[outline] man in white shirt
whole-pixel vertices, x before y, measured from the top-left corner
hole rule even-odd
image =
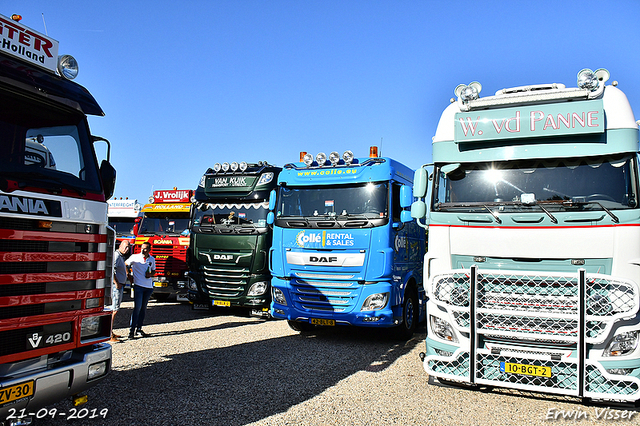
[[[131,317],[129,338],[132,339],[138,336],[147,337],[147,333],[142,330],[147,304],[153,292],[153,282],[152,278],[155,274],[156,267],[154,258],[150,256],[151,246],[150,242],[144,242],[141,246],[141,253],[133,254],[125,262],[130,280],[133,284],[134,292],[134,308]]]
[[[124,256],[128,253],[130,242],[125,239],[120,243],[119,248],[115,250],[113,259],[113,266],[114,270],[112,288],[111,287],[112,307],[112,317],[111,321],[112,329],[113,330],[115,316],[119,309],[122,301],[125,282],[127,277],[127,273],[125,265],[125,260]],[[118,340],[121,336],[117,335],[112,331],[110,342],[118,342]]]

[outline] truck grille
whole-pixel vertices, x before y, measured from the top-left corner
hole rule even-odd
[[[298,278],[294,278],[290,282],[292,289],[291,295],[297,308],[308,312],[316,311],[329,312],[349,312],[353,310],[360,294],[361,287],[356,281],[330,281],[306,280]]]
[[[106,251],[112,251],[106,234],[100,234],[100,225],[0,217],[0,329],[5,329],[0,334],[0,362],[16,359],[15,354],[38,349],[40,355],[44,347],[54,347],[47,352],[57,352],[61,344],[67,348],[76,346],[75,331],[80,329],[76,323],[84,312],[84,300],[90,298],[104,298],[103,282],[108,278],[103,270],[97,269],[110,261]],[[29,338],[36,340],[40,337],[40,345],[28,345]],[[54,336],[49,343],[45,342],[48,336]],[[109,338],[106,331],[104,337]],[[95,309],[88,312],[96,313]]]
[[[576,274],[549,274],[496,271],[480,271],[474,267],[469,270],[459,270],[433,277],[431,286],[431,301],[441,309],[449,312],[454,321],[452,325],[463,335],[470,336],[470,346],[462,347],[450,356],[432,355],[426,358],[427,371],[433,376],[475,383],[593,398],[631,401],[640,398],[640,380],[634,377],[609,374],[600,363],[586,359],[586,344],[603,344],[610,336],[615,323],[637,315],[640,303],[639,288],[635,282],[582,271]],[[508,364],[549,367],[550,376],[508,373],[504,368]]]
[[[167,246],[155,245],[152,249],[152,254],[156,262],[156,276],[178,277],[182,277],[188,269],[186,262],[187,246]]]
[[[219,297],[236,297],[243,294],[250,278],[250,271],[248,268],[234,267],[226,267],[218,265],[216,266],[202,266],[202,270],[204,281],[204,285],[205,289],[210,296]]]

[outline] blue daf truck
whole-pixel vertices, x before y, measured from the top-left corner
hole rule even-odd
[[[301,162],[285,165],[279,176],[277,197],[272,196],[273,243],[270,253],[270,269],[273,277],[271,313],[273,317],[287,320],[293,330],[308,331],[318,326],[346,325],[368,327],[393,327],[397,338],[407,339],[412,336],[417,324],[424,319],[425,298],[422,283],[422,258],[425,252],[426,233],[411,218],[408,208],[412,201],[412,170],[394,160],[377,156],[377,147],[372,147],[370,158],[355,159],[351,151],[346,151],[341,158],[337,151],[327,155],[320,153],[314,159],[311,154],[301,153]]]

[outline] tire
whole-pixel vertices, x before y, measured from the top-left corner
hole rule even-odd
[[[408,288],[405,294],[405,298],[403,305],[402,315],[403,319],[402,323],[393,329],[393,336],[399,340],[407,340],[412,337],[416,329],[419,317],[418,316],[419,309],[418,302],[418,298],[416,292],[413,288]]]
[[[297,321],[288,320],[287,322],[291,329],[295,331],[302,332],[307,332],[315,330],[315,326],[309,323],[308,323]]]

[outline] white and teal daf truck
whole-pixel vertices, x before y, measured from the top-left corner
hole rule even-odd
[[[640,398],[639,297],[640,269],[640,210],[638,152],[638,126],[626,96],[615,81],[608,86],[609,72],[603,69],[594,72],[585,69],[579,72],[577,87],[568,88],[561,84],[525,86],[500,90],[494,96],[478,97],[482,86],[476,82],[455,88],[456,100],[442,113],[433,142],[433,165],[424,166],[415,173],[412,216],[429,229],[429,244],[424,263],[425,284],[428,297],[428,334],[423,362],[431,380],[552,393],[586,399],[636,402]]]

